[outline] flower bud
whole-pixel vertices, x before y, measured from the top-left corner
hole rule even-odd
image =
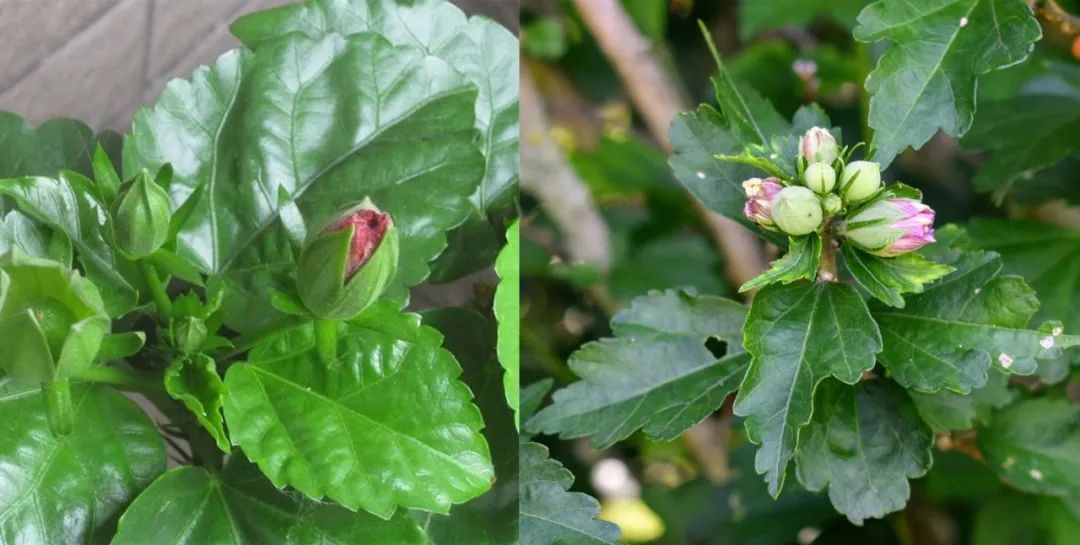
[[[843,199],[846,203],[857,203],[868,199],[878,193],[881,185],[881,177],[880,164],[868,161],[854,161],[845,166],[841,175],[840,192]]]
[[[837,159],[839,151],[837,143],[835,139],[827,129],[819,127],[813,127],[800,137],[799,144],[799,157],[806,159],[808,163],[812,163],[821,162],[829,164],[833,163]]]
[[[742,184],[747,196],[747,201],[744,206],[744,212],[745,216],[767,230],[776,231],[776,226],[772,218],[772,203],[774,198],[783,188],[778,179],[770,177],[763,180],[759,178],[753,178],[746,180]]]
[[[843,207],[842,199],[836,194],[831,193],[822,197],[822,205],[825,212],[830,215],[834,215],[841,211]]]
[[[350,320],[379,298],[396,272],[398,260],[398,235],[390,215],[376,208],[368,199],[337,216],[305,245],[297,265],[297,286],[300,297],[307,309],[319,319]]]
[[[772,207],[772,217],[776,224],[783,232],[793,236],[804,235],[813,232],[819,228],[823,219],[821,203],[817,195],[805,187],[794,186],[783,189],[774,199]]]
[[[903,198],[893,198],[879,201],[858,212],[847,219],[845,238],[859,248],[871,254],[886,257],[891,257],[912,251],[924,245],[935,241],[933,225],[935,214],[930,207],[916,200]]]
[[[835,185],[836,179],[836,175],[835,171],[830,165],[823,162],[816,162],[809,165],[804,173],[804,184],[817,194],[822,195],[829,193]]]
[[[147,171],[143,169],[118,197],[112,212],[113,229],[117,245],[121,250],[135,258],[144,257],[153,253],[164,244],[168,235],[171,214],[170,199],[166,191],[154,182]]]

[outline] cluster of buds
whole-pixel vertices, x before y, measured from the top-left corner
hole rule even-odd
[[[784,180],[776,177],[748,179],[743,184],[747,199],[744,209],[745,216],[766,230],[782,232],[791,236],[799,236],[821,231],[831,224],[838,225],[836,232],[853,245],[869,253],[884,257],[890,257],[911,251],[933,241],[934,210],[914,199],[882,195],[881,167],[878,163],[867,161],[847,161],[853,149],[841,148],[827,128],[813,127],[800,138],[795,180]]]

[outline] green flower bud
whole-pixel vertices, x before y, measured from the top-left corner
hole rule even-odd
[[[4,357],[0,359],[0,364],[12,379],[41,384],[51,427],[56,434],[69,433],[72,416],[67,378],[77,376],[94,362],[103,339],[109,331],[110,323],[97,288],[79,274],[56,262],[28,256],[17,248],[0,258],[0,346],[4,346]]]
[[[171,216],[170,198],[165,190],[154,182],[147,171],[143,169],[120,195],[113,207],[112,216],[114,234],[117,245],[121,250],[133,257],[144,257],[153,253],[164,244],[168,235]]]
[[[819,228],[823,219],[822,207],[818,196],[805,187],[793,186],[785,188],[779,192],[772,204],[772,218],[781,231],[793,236],[804,235],[813,232]]]
[[[841,211],[843,207],[843,203],[841,198],[838,195],[830,193],[822,198],[822,205],[825,212],[830,215],[834,215]]]
[[[318,318],[330,320],[346,320],[354,317],[380,297],[396,273],[398,258],[398,234],[391,217],[374,206],[369,199],[338,215],[305,245],[297,265],[297,290],[306,308]]]
[[[834,169],[828,164],[821,162],[810,163],[804,173],[804,184],[817,194],[822,195],[829,193],[835,185],[836,179],[836,174]]]
[[[841,176],[840,193],[845,203],[857,203],[866,200],[878,193],[881,186],[881,175],[880,164],[868,161],[854,161],[845,166]]]
[[[193,316],[186,316],[173,323],[172,340],[173,346],[183,354],[192,354],[197,353],[206,341],[209,334],[207,326],[203,320]]]
[[[798,156],[805,159],[810,163],[817,162],[832,163],[838,156],[839,151],[837,142],[830,132],[826,129],[821,127],[813,127],[800,137],[799,144],[799,152]]]

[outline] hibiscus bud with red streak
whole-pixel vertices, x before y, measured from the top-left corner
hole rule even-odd
[[[772,217],[772,203],[775,197],[783,188],[778,179],[773,177],[764,179],[752,178],[744,181],[742,185],[747,196],[747,200],[744,206],[744,214],[748,218],[767,230],[777,231],[776,225]]]
[[[845,239],[859,248],[874,255],[885,257],[891,257],[912,251],[935,241],[933,228],[935,213],[930,207],[914,199],[894,198],[875,202],[847,219],[846,226]]]

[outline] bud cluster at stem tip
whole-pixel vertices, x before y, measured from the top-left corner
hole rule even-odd
[[[765,179],[751,178],[742,183],[747,198],[744,208],[745,217],[767,230],[782,232],[791,236],[800,236],[822,231],[833,219],[841,226],[836,232],[861,249],[878,256],[890,257],[911,251],[933,241],[934,212],[927,206],[913,198],[889,198],[890,192],[882,190],[881,164],[864,160],[847,162],[854,150],[839,146],[829,129],[813,127],[800,137],[796,165],[797,175],[794,179],[771,177]]]

